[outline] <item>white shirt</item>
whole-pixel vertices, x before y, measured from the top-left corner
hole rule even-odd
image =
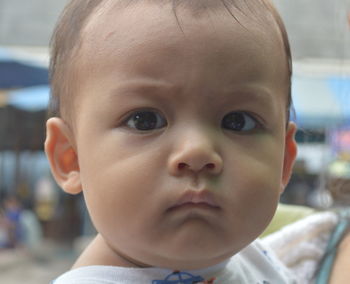
[[[271,248],[284,265],[290,269],[299,279],[301,284],[308,284],[314,282],[314,277],[324,254],[328,242],[330,238],[331,234],[338,222],[339,218],[337,214],[333,212],[323,212],[321,213],[316,213],[289,225],[274,233],[269,235],[262,240],[263,243]]]
[[[62,275],[53,282],[55,284],[132,284],[138,283],[161,284],[180,284],[205,283],[215,277],[215,281],[209,283],[228,284],[236,283],[259,284],[271,284],[298,283],[292,274],[276,259],[274,255],[265,248],[259,241],[255,241],[240,252],[227,261],[212,267],[206,269],[193,271],[183,271],[179,273],[175,273],[169,269],[155,268],[131,268],[107,266],[90,266],[78,268],[67,272]]]

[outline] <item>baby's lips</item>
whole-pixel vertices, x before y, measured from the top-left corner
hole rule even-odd
[[[213,208],[214,209],[220,209],[220,206],[216,203],[213,195],[210,191],[205,189],[200,190],[196,190],[191,189],[187,190],[182,194],[181,194],[173,206],[172,206],[168,209],[173,209],[181,206],[187,204],[204,204],[209,206]]]

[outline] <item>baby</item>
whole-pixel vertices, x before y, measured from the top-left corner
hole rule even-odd
[[[52,43],[51,80],[52,86],[51,117],[47,122],[47,136],[45,148],[54,177],[63,190],[71,194],[83,192],[87,207],[98,234],[78,259],[71,270],[55,280],[54,284],[83,283],[276,283],[295,283],[292,277],[256,239],[269,223],[275,211],[280,195],[289,179],[296,154],[295,125],[289,121],[291,68],[289,44],[283,23],[269,0],[73,0],[67,6],[56,28]]]

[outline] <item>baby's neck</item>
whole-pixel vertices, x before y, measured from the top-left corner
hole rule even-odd
[[[86,248],[74,264],[71,269],[89,266],[112,266],[128,268],[149,268],[153,266],[151,266],[132,259],[122,254],[111,247],[104,239],[99,233]],[[206,270],[213,271],[221,270],[227,263],[229,259],[227,259],[219,263],[205,268],[199,269],[190,269],[185,271],[193,270],[194,271],[202,271],[204,274]]]
[[[85,266],[101,265],[110,266],[128,267],[141,268],[149,267],[148,265],[132,260],[119,252],[117,252],[111,248],[99,234],[93,239],[93,240],[86,248],[76,261],[72,268],[73,269]]]

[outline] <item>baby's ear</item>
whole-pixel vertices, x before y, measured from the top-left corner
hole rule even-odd
[[[46,132],[45,151],[49,161],[52,173],[56,181],[61,188],[68,193],[73,194],[81,193],[82,189],[80,178],[80,171],[78,161],[78,159],[73,141],[75,140],[72,132],[68,125],[60,118],[55,117],[49,119],[46,124]]]
[[[290,179],[293,170],[293,166],[297,155],[297,144],[295,138],[295,136],[297,128],[295,123],[291,122],[289,122],[286,134],[285,141],[285,151],[284,156],[283,173],[282,178],[281,191],[283,191],[285,187],[288,183]]]

